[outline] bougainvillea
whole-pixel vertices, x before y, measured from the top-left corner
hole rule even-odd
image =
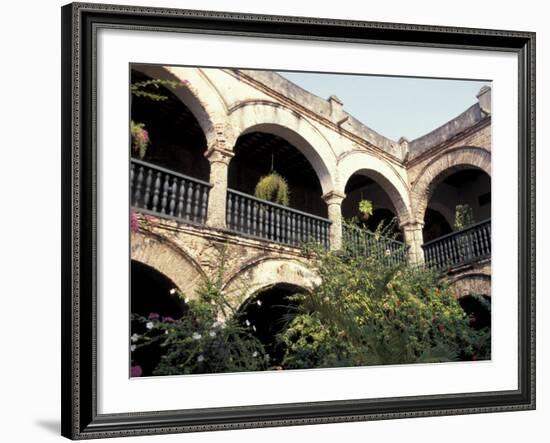
[[[131,138],[132,146],[132,150],[137,154],[140,159],[143,159],[145,155],[150,142],[148,131],[145,129],[145,125],[142,123],[137,123],[131,120],[130,125]]]

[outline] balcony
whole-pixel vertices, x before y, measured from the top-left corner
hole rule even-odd
[[[330,220],[260,199],[235,190],[228,189],[226,209],[227,213],[226,220],[228,229],[245,235],[278,243],[294,246],[299,246],[305,243],[313,241],[317,242],[329,248],[329,229],[331,224]]]
[[[130,172],[131,206],[135,208],[139,208],[140,212],[191,223],[202,224],[206,223],[209,190],[212,186],[208,183],[140,160],[132,159]]]
[[[491,220],[489,219],[462,230],[451,233],[433,240],[422,245],[427,266],[439,271],[443,271],[491,258]]]
[[[356,256],[369,256],[373,254],[378,255],[378,258],[392,265],[406,263],[407,257],[407,251],[408,247],[402,242],[350,225],[344,225],[343,232],[344,245],[346,245],[347,253]]]
[[[328,248],[330,244],[330,220],[254,197],[236,190],[228,189],[226,199],[226,212],[225,217],[227,229],[240,235],[285,245],[298,247],[313,240]],[[207,222],[209,195],[212,185],[207,182],[132,158],[130,172],[131,206],[141,212],[186,223],[203,225]],[[438,238],[422,245],[426,265],[438,271],[443,271],[490,258],[491,254],[491,224],[490,219],[461,230]],[[345,224],[342,233],[347,252],[356,256],[383,255],[383,259],[392,264],[406,263],[408,246],[399,241]]]

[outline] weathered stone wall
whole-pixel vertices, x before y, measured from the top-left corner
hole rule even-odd
[[[457,269],[456,269],[447,276],[451,285],[455,292],[456,297],[459,298],[473,294],[491,296],[491,261],[488,260]]]
[[[309,269],[310,265],[303,257],[300,249],[245,237],[219,229],[180,223],[173,221],[150,216],[144,217],[140,215],[142,221],[140,231],[131,235],[131,259],[151,266],[173,281],[187,298],[193,299],[198,285],[206,278],[216,278],[223,262],[224,270],[222,276],[224,291],[236,310],[249,297],[260,290],[279,283],[285,283],[306,289],[310,288],[319,278]]]

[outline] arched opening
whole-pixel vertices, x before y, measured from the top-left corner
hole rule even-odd
[[[181,318],[187,310],[185,303],[178,295],[176,285],[166,276],[148,265],[132,260],[131,265],[131,289],[130,312],[143,318],[170,318],[175,320]],[[131,352],[131,364],[141,366],[143,376],[152,375],[152,372],[159,362],[162,353],[160,347],[153,344],[144,348],[138,348]],[[144,334],[146,326],[143,322],[134,318],[131,323],[131,334]]]
[[[470,326],[477,330],[491,327],[491,298],[487,295],[471,295],[469,294],[459,298],[459,303],[470,319]]]
[[[292,143],[281,136],[271,133],[257,130],[253,130],[242,135],[238,138],[234,148],[235,155],[229,166],[228,179],[229,188],[254,196],[255,188],[261,177],[275,171],[287,181],[289,189],[289,207],[304,212],[322,217],[327,217],[327,207],[322,197],[323,192],[319,178],[311,163],[301,151]]]
[[[385,235],[395,236],[396,240],[403,241],[403,235],[399,228],[399,222],[397,218],[397,210],[390,196],[376,180],[377,179],[366,172],[361,171],[353,174],[346,183],[345,191],[346,197],[342,203],[342,215],[345,220],[355,220],[362,226],[373,232],[378,228],[381,223],[388,228]],[[359,205],[362,200],[371,200],[374,212],[366,219],[359,209]]]
[[[450,232],[448,228],[455,231],[491,218],[491,177],[481,169],[473,166],[464,165],[447,169],[435,178],[430,187],[427,209],[424,215],[424,241],[426,242]],[[462,222],[456,216],[461,212],[466,215]]]
[[[167,97],[163,100],[153,100],[147,97],[132,95],[131,100],[131,119],[136,123],[141,123],[147,131],[150,142],[142,160],[204,181],[209,181],[210,165],[204,154],[207,148],[207,141],[201,126],[191,111],[174,93],[170,88],[160,85],[157,87],[146,86],[144,90]],[[131,72],[131,82],[133,84],[153,79],[134,68]],[[139,158],[138,153],[132,150],[132,157]],[[182,83],[177,88],[185,88],[188,86]]]
[[[244,303],[239,312],[239,320],[245,327],[250,328],[263,345],[267,353],[270,357],[270,366],[279,366],[281,362],[285,352],[284,346],[277,342],[276,336],[282,332],[297,313],[298,302],[290,298],[297,293],[304,293],[304,289],[297,286],[285,283],[280,283],[258,291]]]
[[[429,207],[428,207],[425,214],[423,232],[423,238],[426,243],[441,236],[449,234],[453,231],[451,225],[443,215],[438,211]]]

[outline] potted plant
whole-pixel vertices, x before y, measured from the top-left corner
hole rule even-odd
[[[367,222],[369,218],[373,213],[374,208],[373,207],[372,201],[366,199],[362,199],[359,203],[358,205],[358,209],[360,214],[359,218],[364,222]]]
[[[256,186],[254,194],[257,198],[276,203],[287,207],[289,203],[289,189],[287,181],[280,175],[277,172],[273,171],[266,175],[261,177]]]

